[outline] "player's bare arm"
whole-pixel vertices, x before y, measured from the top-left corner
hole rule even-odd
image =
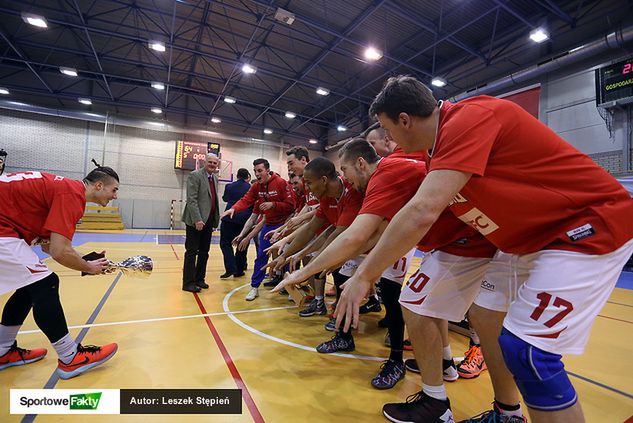
[[[380,277],[382,271],[415,246],[418,241],[425,235],[444,209],[470,179],[471,173],[449,170],[433,170],[428,174],[413,198],[397,213],[389,224],[375,247],[359,267],[354,275],[345,284],[337,309],[337,327],[344,321],[344,329],[348,330],[350,326],[357,327],[359,318],[359,311],[360,304],[374,280]]]
[[[92,274],[100,274],[108,264],[108,260],[104,258],[92,261],[85,261],[78,252],[73,248],[70,240],[62,235],[52,231],[48,248],[48,249],[52,258],[57,262],[68,268]]]

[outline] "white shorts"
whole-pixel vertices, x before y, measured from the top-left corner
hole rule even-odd
[[[402,292],[399,300],[401,305],[414,313],[425,316],[454,321],[461,321],[480,290],[481,283],[492,259],[488,258],[480,258],[462,257],[439,251],[434,251],[426,256],[419,269],[411,277]]]
[[[345,262],[341,267],[339,271],[340,274],[347,277],[352,277],[356,270],[367,256],[363,255],[362,256],[358,256]]]
[[[497,251],[481,283],[481,288],[479,293],[473,302],[481,307],[498,312],[507,312],[510,305],[516,298],[518,289],[528,278],[530,269],[529,263],[524,260],[520,260],[518,256]]]
[[[530,268],[529,277],[518,289],[517,299],[511,304],[504,322],[505,328],[528,343],[546,351],[557,354],[580,354],[584,351],[594,321],[608,299],[620,275],[622,268],[633,252],[633,239],[613,252],[603,255],[590,255],[567,251],[555,250],[547,250],[518,257],[519,262],[523,261]]]
[[[52,272],[47,265],[41,262],[39,258],[28,244],[22,239],[11,237],[0,237],[0,295],[10,292],[38,281],[50,275]]]
[[[393,266],[388,268],[382,273],[381,277],[401,284],[403,283],[407,272],[410,266],[414,254],[417,249],[412,249],[412,250],[396,262]]]

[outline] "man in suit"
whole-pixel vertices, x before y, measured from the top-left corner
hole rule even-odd
[[[232,218],[227,216],[222,219],[220,230],[220,247],[223,253],[224,261],[225,273],[219,277],[223,279],[233,276],[238,277],[244,276],[244,271],[246,267],[247,254],[247,250],[234,252],[232,244],[233,239],[239,235],[252,211],[252,207],[236,214]],[[247,169],[240,168],[237,173],[237,180],[226,186],[222,197],[226,204],[226,210],[230,209],[238,201],[247,193],[251,186],[249,182],[251,176]]]
[[[200,292],[201,288],[209,288],[205,281],[206,268],[213,229],[219,224],[218,196],[218,177],[216,173],[219,165],[219,159],[215,154],[209,153],[206,158],[204,167],[190,173],[187,180],[187,200],[182,219],[186,226],[185,251],[183,273],[183,290],[190,292]]]

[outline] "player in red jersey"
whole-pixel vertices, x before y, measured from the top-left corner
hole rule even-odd
[[[119,185],[118,175],[110,167],[98,167],[92,171],[81,181],[73,180],[47,173],[37,172],[10,173],[0,176],[0,287],[0,294],[15,291],[4,306],[0,328],[0,369],[26,364],[42,359],[48,353],[46,349],[27,350],[17,346],[16,335],[32,307],[35,322],[50,341],[59,356],[57,374],[64,379],[74,377],[104,362],[113,356],[117,350],[117,344],[113,343],[100,347],[78,345],[69,333],[59,295],[59,277],[42,263],[30,246],[39,243],[43,251],[49,253],[54,260],[68,268],[91,274],[100,274],[109,261],[104,258],[92,261],[85,261],[71,244],[77,223],[83,215],[86,203],[91,202],[106,206],[110,200],[116,199]]]
[[[527,268],[526,276],[512,282],[519,287],[500,328],[493,318],[480,328],[473,320],[489,364],[498,357],[487,354],[489,349],[500,348],[507,367],[513,376],[534,422],[585,421],[576,393],[564,369],[560,354],[581,354],[587,342],[592,324],[614,287],[622,267],[633,251],[633,200],[620,184],[604,170],[514,103],[489,97],[475,97],[456,104],[436,101],[428,88],[414,78],[401,76],[389,79],[370,108],[387,132],[406,152],[430,148],[429,172],[416,195],[393,219],[375,248],[346,287],[339,308],[339,323],[345,318],[345,326],[358,322],[355,310],[380,268],[384,267],[424,235],[447,205],[456,216],[476,229],[501,250],[512,255],[511,266],[517,269]],[[393,419],[424,419],[429,399],[421,395],[408,403],[387,405],[382,410]],[[498,345],[484,344],[484,334],[498,336]],[[498,417],[496,403],[493,417]]]

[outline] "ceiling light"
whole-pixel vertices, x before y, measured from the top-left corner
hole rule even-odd
[[[432,79],[431,84],[434,86],[439,87],[443,87],[447,85],[446,79],[445,81],[444,79],[437,77],[436,77]]]
[[[292,112],[288,111],[285,113],[285,117],[290,119],[294,119],[296,116],[296,114]]]
[[[161,42],[155,41],[150,41],[148,44],[150,48],[156,51],[161,52],[165,52],[166,50],[165,44]]]
[[[244,64],[242,67],[242,72],[246,73],[247,74],[252,74],[256,73],[257,69],[256,67],[249,64]]]
[[[156,114],[160,114],[162,113],[162,109],[161,108],[153,107],[155,108],[151,108],[151,112],[152,112]]]
[[[41,28],[47,28],[48,26],[46,19],[43,17],[38,15],[28,14],[22,14],[22,17],[23,21],[33,26],[35,26]]]
[[[530,32],[529,36],[531,40],[537,43],[541,43],[548,39],[549,39],[549,35],[545,29],[539,27]]]
[[[159,122],[147,121],[149,122],[145,122],[150,125],[163,127],[165,126],[164,123]]]
[[[236,103],[236,99],[232,97],[224,97],[224,102],[231,104],[232,104]]]
[[[330,91],[327,89],[322,87],[318,87],[316,90],[316,93],[319,95],[325,96],[329,95]]]
[[[78,76],[77,70],[73,68],[64,67],[60,67],[60,72],[65,75],[74,77]]]
[[[263,130],[264,134],[268,134],[268,135],[273,133],[274,132],[270,129],[266,128]]]
[[[341,132],[345,132],[347,129],[346,127],[342,125],[338,125],[337,127],[337,131]]]
[[[78,99],[79,103],[86,105],[92,105],[92,101],[88,98],[80,98]]]
[[[0,94],[4,95],[8,95],[9,94],[9,90],[5,88],[0,88]]]
[[[314,139],[310,139],[309,142],[311,144],[318,144],[318,140]]]
[[[373,47],[369,47],[364,51],[364,56],[367,60],[376,61],[382,58],[383,54],[381,51]]]
[[[165,85],[163,83],[159,82],[153,82],[151,85],[152,88],[159,90],[163,90],[165,89]]]
[[[216,117],[212,117],[211,120],[212,123],[217,123],[215,124],[221,123],[221,119]]]

